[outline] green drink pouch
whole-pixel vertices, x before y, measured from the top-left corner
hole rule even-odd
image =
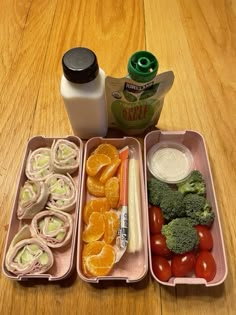
[[[131,56],[128,67],[129,74],[133,79],[127,77],[121,78],[106,77],[106,94],[108,109],[108,115],[109,127],[119,129],[128,135],[137,135],[143,133],[148,128],[156,125],[159,119],[163,105],[165,95],[169,91],[173,84],[174,79],[174,75],[172,71],[165,72],[158,75],[156,75],[158,64],[156,59],[151,53],[140,51]]]

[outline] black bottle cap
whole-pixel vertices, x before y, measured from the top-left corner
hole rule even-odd
[[[85,48],[81,47],[76,47],[78,48],[73,48],[66,52],[63,57],[62,60],[63,71],[66,78],[70,81],[74,83],[86,83],[91,81],[95,79],[98,74],[99,68],[96,56],[90,49]]]

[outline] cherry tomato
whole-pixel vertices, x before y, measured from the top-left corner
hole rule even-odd
[[[152,256],[152,268],[155,275],[159,280],[164,281],[168,281],[171,276],[172,276],[171,267],[167,259],[163,257],[159,256]]]
[[[213,280],[216,274],[216,263],[213,256],[212,256],[211,252],[207,251],[201,251],[198,256],[196,261],[195,270],[195,275],[198,277],[206,279],[208,281],[209,281]]]
[[[186,252],[188,253],[181,254],[177,254],[172,258],[171,265],[172,272],[173,276],[178,277],[183,277],[193,270],[196,262],[196,258],[193,252]]]
[[[152,234],[156,234],[161,232],[162,225],[164,224],[164,216],[163,218],[162,212],[160,208],[155,206],[151,206],[149,210],[149,219],[150,231]]]
[[[206,226],[200,225],[198,225],[194,227],[197,231],[199,239],[199,249],[202,250],[211,250],[213,246],[213,240],[211,232]]]
[[[171,251],[168,248],[166,244],[166,239],[164,235],[160,234],[154,234],[156,235],[151,235],[150,241],[151,247],[151,252],[154,254],[167,257],[171,255]]]

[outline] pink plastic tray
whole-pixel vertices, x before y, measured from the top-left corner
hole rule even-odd
[[[37,136],[30,139],[28,143],[26,148],[22,165],[20,170],[19,179],[16,188],[16,193],[11,216],[7,237],[3,259],[2,268],[3,272],[8,278],[19,281],[24,280],[38,278],[45,278],[51,281],[60,280],[68,276],[72,270],[74,262],[74,255],[76,240],[76,235],[78,218],[79,202],[79,197],[81,178],[82,173],[83,151],[83,143],[79,138],[74,136],[70,136],[63,138],[73,142],[80,148],[80,164],[78,172],[74,174],[72,174],[78,188],[77,202],[75,208],[71,213],[74,219],[74,223],[72,239],[69,245],[60,249],[54,249],[52,250],[54,257],[54,263],[52,267],[48,272],[44,274],[34,275],[20,275],[16,276],[8,271],[5,266],[5,257],[11,241],[16,233],[20,230],[22,226],[26,224],[30,224],[31,220],[19,220],[17,217],[18,198],[21,186],[23,185],[26,180],[25,171],[26,162],[29,152],[41,147],[51,147],[54,139],[62,139],[62,137],[58,138],[46,138],[41,136]]]
[[[82,218],[83,210],[86,203],[91,197],[86,188],[86,183],[87,175],[84,167],[82,177],[80,210],[78,232],[77,268],[78,273],[81,279],[87,282],[98,282],[101,280],[123,280],[127,282],[135,282],[141,280],[146,275],[148,268],[148,260],[147,237],[147,231],[146,227],[147,221],[147,207],[144,186],[144,181],[141,146],[139,142],[135,139],[130,137],[126,137],[117,139],[107,139],[96,137],[89,140],[85,145],[84,158],[84,166],[88,157],[89,157],[92,151],[101,143],[110,143],[117,147],[117,149],[121,149],[126,146],[129,146],[133,148],[135,153],[135,159],[139,160],[139,164],[141,199],[142,212],[141,215],[141,229],[143,244],[141,250],[135,253],[131,253],[125,252],[120,261],[116,263],[109,275],[104,277],[89,277],[83,274],[81,259],[82,261],[82,247],[83,249],[82,233],[84,226]]]
[[[215,278],[209,282],[202,278],[198,278],[193,275],[189,277],[171,277],[168,282],[159,281],[152,270],[152,265],[151,261],[152,257],[150,246],[150,233],[148,233],[150,267],[151,273],[155,280],[164,285],[170,286],[174,286],[177,284],[203,284],[208,287],[212,286],[216,286],[222,283],[225,279],[227,275],[227,267],[225,251],[221,228],[218,206],[217,204],[211,171],[207,154],[206,147],[203,137],[199,133],[192,131],[177,131],[173,132],[169,131],[153,131],[146,135],[144,142],[144,154],[145,176],[145,184],[151,175],[147,167],[147,155],[152,146],[163,141],[169,141],[183,144],[191,151],[194,161],[194,168],[198,169],[202,174],[206,183],[207,193],[207,198],[210,202],[215,213],[215,219],[211,230],[214,243],[212,253],[215,259],[217,267],[217,270]]]

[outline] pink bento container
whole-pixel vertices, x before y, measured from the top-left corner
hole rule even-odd
[[[147,180],[152,176],[147,167],[147,156],[150,149],[158,143],[165,142],[172,142],[186,146],[190,151],[193,157],[193,169],[197,169],[201,172],[206,183],[207,197],[212,206],[212,208],[215,213],[215,219],[211,228],[211,231],[213,239],[213,245],[212,254],[216,262],[216,274],[213,280],[209,282],[202,278],[198,278],[193,274],[191,274],[187,277],[171,277],[168,282],[160,281],[155,275],[152,268],[152,256],[150,244],[150,234],[148,231],[148,241],[150,265],[151,274],[156,281],[164,285],[170,286],[174,286],[177,284],[202,284],[207,287],[216,286],[224,282],[228,272],[223,238],[219,213],[210,166],[205,143],[203,137],[198,133],[194,131],[185,131],[153,131],[147,134],[144,140],[144,168],[146,188],[147,193]]]
[[[16,186],[16,193],[10,219],[5,247],[2,264],[2,270],[6,277],[19,281],[41,278],[39,279],[46,279],[52,281],[60,280],[66,278],[71,272],[75,263],[75,252],[77,229],[79,205],[79,201],[81,178],[82,173],[83,151],[83,144],[80,138],[73,136],[51,138],[47,138],[42,136],[35,136],[30,139],[27,145],[20,171],[18,182]],[[50,147],[55,139],[66,139],[76,144],[80,150],[80,165],[78,171],[71,175],[75,182],[77,189],[77,199],[75,209],[71,212],[73,219],[73,229],[72,240],[67,246],[57,249],[52,249],[54,260],[53,266],[45,274],[14,275],[6,269],[5,262],[6,253],[15,234],[26,224],[30,224],[31,220],[19,220],[17,217],[18,200],[21,187],[27,179],[25,173],[26,162],[29,152],[41,147]]]
[[[128,283],[140,281],[146,274],[148,270],[148,259],[147,236],[147,206],[145,192],[142,155],[141,146],[138,140],[132,137],[116,138],[106,138],[94,137],[87,141],[84,152],[84,164],[82,177],[81,190],[80,210],[78,228],[77,262],[77,271],[80,278],[86,282],[97,283],[101,280],[122,280]],[[140,187],[141,197],[141,223],[142,245],[142,249],[134,253],[125,252],[119,262],[115,264],[111,272],[107,276],[99,277],[88,276],[83,273],[82,262],[82,252],[83,248],[82,233],[84,228],[83,215],[83,210],[86,204],[92,197],[88,192],[86,186],[86,181],[87,177],[85,165],[86,165],[86,161],[92,152],[102,143],[108,143],[114,145],[119,150],[127,146],[133,150],[135,159],[139,160]]]

